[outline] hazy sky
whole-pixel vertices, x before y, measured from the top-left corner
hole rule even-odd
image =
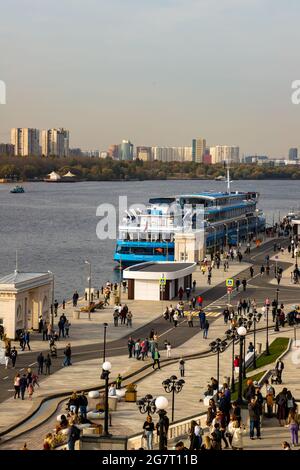
[[[300,27],[300,0],[0,0],[0,80],[5,80],[7,87],[7,105],[0,105],[0,141],[9,140],[9,127],[68,127],[71,132],[71,145],[104,150],[110,144],[129,138],[136,145],[190,145],[192,137],[205,136],[209,145],[222,144],[239,144],[242,152],[253,152],[275,156],[286,155],[289,147],[300,146],[300,106],[291,104],[291,81],[300,78]]]

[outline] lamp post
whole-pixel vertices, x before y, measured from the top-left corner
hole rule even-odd
[[[107,331],[108,323],[104,323],[104,338],[103,355],[103,363],[105,363],[106,357],[106,339]]]
[[[235,341],[239,338],[236,328],[226,331],[226,336],[228,340],[232,340],[232,367],[231,386],[231,392],[234,393],[235,391],[235,369],[234,365],[235,353]]]
[[[47,272],[52,275],[52,293],[51,306],[50,310],[51,316],[51,327],[53,331],[54,323],[54,273],[50,271]]]
[[[216,339],[216,340],[211,343],[210,344],[211,351],[217,353],[217,376],[218,392],[219,390],[219,373],[220,368],[219,359],[220,353],[224,351],[226,349],[227,343],[226,341],[222,340],[219,338]]]
[[[101,378],[105,380],[105,417],[104,432],[104,436],[110,436],[109,431],[109,415],[108,394],[108,385],[110,372],[112,367],[110,362],[107,361],[102,364],[102,371]]]
[[[276,290],[276,319],[274,331],[278,332],[279,330],[280,332],[279,325],[278,311],[279,301],[279,294],[280,290],[278,287]]]
[[[182,390],[183,386],[185,382],[183,379],[177,380],[177,377],[173,374],[170,378],[163,381],[162,384],[167,394],[168,393],[172,393],[172,422],[174,421],[174,417],[175,399],[175,393],[180,393]]]
[[[88,279],[89,285],[88,290],[89,288],[88,297],[88,304],[90,307],[91,301],[91,263],[89,261],[85,260],[85,265],[86,263],[89,267],[89,275]]]
[[[266,319],[267,323],[266,328],[266,349],[265,353],[266,355],[270,355],[269,346],[269,306],[266,306]]]
[[[255,311],[253,314],[253,335],[254,349],[253,366],[254,370],[256,367],[256,322],[257,324],[260,320],[262,315],[259,313]]]
[[[245,327],[242,326],[237,329],[237,331],[240,341],[240,348],[239,369],[239,378],[238,397],[237,401],[240,406],[243,402],[242,392],[243,376],[243,345],[245,341],[245,337],[247,333],[247,331]]]
[[[136,403],[138,407],[141,414],[143,414],[147,413],[148,417],[149,416],[157,411],[155,403],[155,399],[151,394],[147,394],[145,397],[137,401]]]
[[[217,228],[213,226],[211,227],[214,231],[214,250],[213,252],[215,256],[217,244]]]
[[[237,225],[236,233],[237,231],[237,249],[239,246],[239,221],[237,220],[235,221]]]
[[[156,398],[155,403],[159,417],[159,421],[158,425],[159,431],[159,450],[161,451],[166,450],[167,446],[167,436],[169,425],[169,420],[167,416],[166,408],[168,407],[168,400],[164,396],[160,396]]]

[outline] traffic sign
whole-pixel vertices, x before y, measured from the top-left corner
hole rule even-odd
[[[227,280],[226,278],[226,287],[233,287],[234,285],[234,280],[232,278],[228,278]]]
[[[161,277],[159,283],[161,286],[165,286],[166,284],[166,279],[164,274],[161,274]]]
[[[227,293],[231,293],[233,289],[232,287],[227,287]]]

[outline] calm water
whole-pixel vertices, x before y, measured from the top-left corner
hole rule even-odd
[[[225,183],[212,181],[146,181],[121,183],[113,182],[99,182],[64,184],[30,183],[24,184],[26,194],[10,194],[11,185],[0,185],[0,277],[13,271],[15,267],[15,253],[18,249],[19,269],[23,271],[44,272],[49,270],[55,272],[56,288],[56,297],[60,300],[71,297],[75,288],[81,291],[86,284],[87,267],[84,263],[85,259],[92,260],[92,277],[94,286],[99,286],[108,280],[116,281],[118,273],[114,269],[113,255],[115,244],[112,240],[100,241],[96,235],[96,226],[100,219],[96,215],[96,208],[102,203],[117,204],[119,195],[127,195],[129,203],[146,203],[150,196],[166,196],[172,194],[197,192],[207,190],[215,190],[220,191],[225,189]],[[292,209],[300,208],[299,181],[235,181],[232,185],[232,190],[258,190],[261,195],[259,207],[265,211],[268,222],[272,224],[273,214],[277,221],[280,214],[284,215]]]

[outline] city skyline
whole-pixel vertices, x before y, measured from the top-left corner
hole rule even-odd
[[[106,149],[111,143],[120,142],[127,136],[137,145],[188,145],[193,138],[204,135],[209,145],[239,143],[241,153],[266,154],[275,157],[286,155],[290,147],[299,147],[298,124],[300,107],[291,103],[291,83],[298,78],[298,66],[294,56],[294,47],[299,37],[297,21],[300,6],[293,0],[287,6],[278,1],[251,1],[226,0],[222,2],[202,0],[171,1],[155,0],[151,2],[133,0],[108,2],[91,0],[86,2],[46,1],[41,4],[33,0],[27,0],[22,16],[17,13],[20,0],[14,0],[2,7],[0,22],[3,64],[0,78],[5,82],[7,90],[7,104],[0,107],[1,124],[0,141],[9,141],[9,127],[22,126],[45,128],[65,127],[71,130],[73,147]],[[13,40],[15,28],[22,39],[22,49],[29,51],[20,73],[19,60],[19,43]]]

